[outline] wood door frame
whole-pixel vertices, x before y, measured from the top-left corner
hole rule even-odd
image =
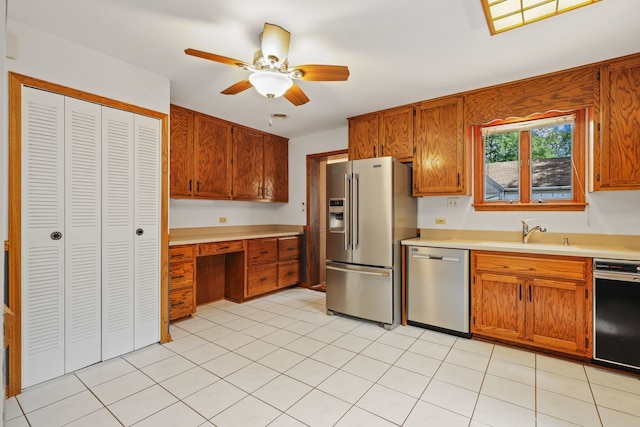
[[[8,242],[9,262],[7,266],[9,273],[9,296],[5,304],[5,313],[9,312],[10,321],[5,314],[5,340],[8,344],[8,354],[7,369],[8,381],[6,391],[7,397],[19,394],[22,387],[21,368],[21,244],[21,197],[22,193],[21,172],[21,125],[22,89],[23,85],[142,115],[159,119],[161,123],[161,201],[160,226],[160,343],[172,341],[169,333],[168,274],[168,122],[168,114],[152,110],[49,82],[15,73],[8,72],[8,125],[9,131],[8,164],[9,168],[8,181]]]
[[[348,155],[348,149],[334,151],[307,155],[306,160],[307,178],[306,217],[306,286],[310,287],[319,283],[320,270],[318,249],[319,247],[319,222],[321,213],[319,211],[319,193],[318,186],[320,167],[320,162],[334,156],[344,155]]]

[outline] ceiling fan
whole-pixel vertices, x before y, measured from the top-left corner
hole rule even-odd
[[[235,95],[253,86],[261,94],[270,99],[283,96],[295,106],[303,105],[309,101],[307,95],[292,80],[323,81],[346,81],[349,76],[348,66],[326,65],[311,65],[289,66],[288,55],[290,40],[290,33],[284,29],[276,25],[265,23],[261,38],[261,49],[254,54],[253,64],[227,57],[207,52],[189,48],[185,50],[186,54],[225,64],[239,67],[251,72],[249,78],[238,82],[225,89],[220,93],[228,95]]]

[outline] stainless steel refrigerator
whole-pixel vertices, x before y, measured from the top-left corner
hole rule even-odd
[[[328,164],[326,173],[327,217],[326,252],[326,296],[327,314],[340,313],[381,323],[389,330],[400,324],[401,306],[401,255],[400,240],[417,236],[417,200],[411,196],[411,166],[397,162],[391,156]]]

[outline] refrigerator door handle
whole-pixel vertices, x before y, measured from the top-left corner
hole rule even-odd
[[[331,266],[327,265],[325,269],[343,272],[360,274],[364,275],[379,276],[387,277],[390,276],[390,272],[376,272],[362,271],[347,269],[336,267]]]
[[[345,196],[344,217],[344,250],[349,250],[351,242],[351,211],[351,175],[345,173],[344,178],[344,192]]]
[[[353,224],[353,249],[357,249],[359,245],[359,189],[359,175],[354,173],[353,178],[353,213],[352,211],[353,220],[352,218]]]

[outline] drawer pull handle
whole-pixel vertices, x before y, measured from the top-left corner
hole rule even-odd
[[[181,301],[173,304],[170,305],[173,307],[179,306],[185,303],[185,301]]]
[[[172,276],[171,279],[174,280],[180,279],[186,277],[183,275],[179,275],[177,276]]]
[[[177,254],[171,255],[171,259],[183,258],[186,255],[181,253],[182,254]]]
[[[289,276],[293,275],[296,273],[294,271],[290,271],[286,274]]]
[[[261,251],[260,254],[263,255],[268,254],[268,251]]]
[[[220,250],[230,249],[229,248],[231,247],[228,245],[224,246],[220,246],[219,249]]]
[[[267,280],[269,278],[265,277],[261,277],[263,278],[260,278],[261,283],[262,282]]]

